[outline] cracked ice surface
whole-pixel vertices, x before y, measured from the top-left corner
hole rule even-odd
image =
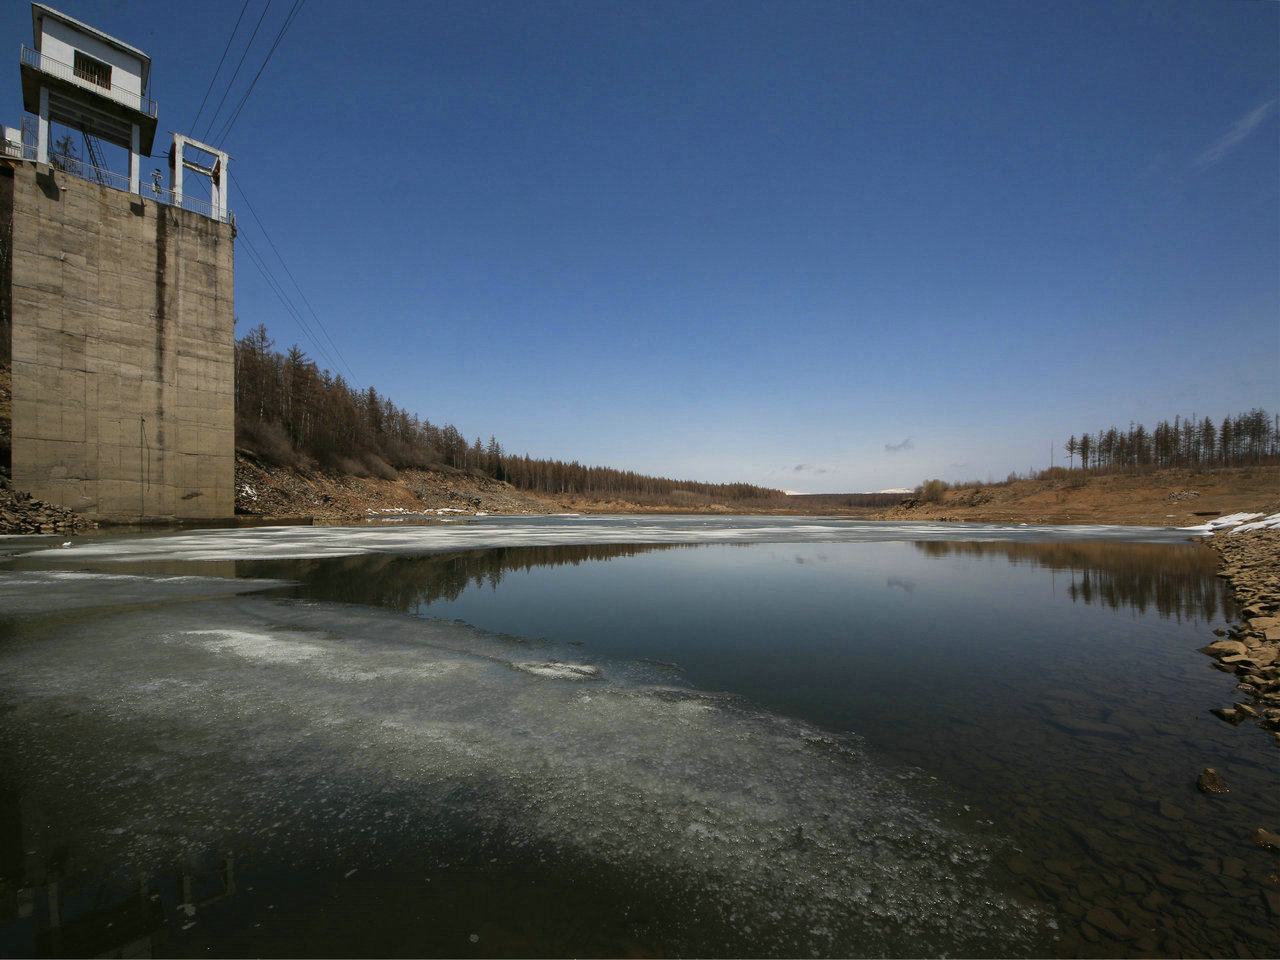
[[[14,707],[0,721],[30,800],[73,834],[76,849],[103,862],[140,864],[190,856],[211,843],[232,844],[240,857],[283,858],[320,848],[345,864],[393,848],[429,852],[440,847],[449,824],[467,823],[475,840],[556,870],[606,866],[642,889],[741,932],[743,949],[766,954],[1029,954],[1041,940],[1041,919],[1000,891],[991,863],[1000,843],[937,804],[924,777],[879,767],[852,737],[833,735],[728,698],[656,683],[652,666],[562,662],[545,649],[533,660],[528,645],[465,626],[331,604],[227,596],[74,619],[56,631],[20,627],[0,651],[0,699]],[[81,575],[80,591],[118,591],[120,577]],[[696,945],[697,921],[673,922],[669,943]],[[178,586],[155,577],[157,599]],[[0,615],[14,598],[0,593]]]

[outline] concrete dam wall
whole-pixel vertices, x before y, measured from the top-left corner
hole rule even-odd
[[[233,225],[76,177],[52,167],[9,158],[0,163],[0,289],[0,314],[9,320],[12,381],[11,469],[14,488],[92,517],[113,520],[228,517],[234,513],[234,374]]]

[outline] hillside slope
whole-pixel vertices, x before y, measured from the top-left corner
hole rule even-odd
[[[681,497],[674,503],[595,500],[579,496],[556,498],[536,496],[487,477],[448,468],[400,470],[394,479],[352,476],[330,471],[300,471],[268,464],[242,451],[236,459],[236,514],[266,520],[311,520],[321,523],[349,523],[406,513],[436,515],[590,513],[721,513],[804,515],[834,515],[863,520],[1192,526],[1216,516],[1240,512],[1280,512],[1280,465],[1206,471],[1168,470],[1139,475],[1087,476],[1079,474],[947,490],[938,503],[908,499],[890,509],[847,507],[790,498],[780,501],[729,504],[708,502],[703,498]],[[94,525],[75,515],[29,499],[12,489],[0,472],[0,534],[68,532]]]
[[[400,470],[394,480],[374,476],[357,477],[333,471],[313,470],[305,472],[272,465],[238,452],[236,459],[236,511],[238,515],[277,518],[310,518],[323,523],[344,523],[404,513],[476,514],[547,514],[564,510],[560,504],[521,493],[507,483],[449,468]]]
[[[1159,526],[1190,526],[1219,515],[1245,511],[1280,511],[1280,466],[1263,466],[1205,471],[1167,470],[1138,475],[1087,475],[1077,473],[946,491],[939,503],[924,503],[908,498],[895,507],[837,509],[826,503],[809,504],[795,498],[776,501],[715,503],[704,497],[678,495],[669,502],[594,499],[578,495],[557,498],[536,496],[490,478],[448,468],[400,471],[396,480],[280,468],[243,455],[236,458],[237,513],[270,517],[313,517],[319,522],[350,522],[376,515],[378,511],[404,510],[416,513],[436,511],[501,514],[574,512],[587,513],[712,513],[838,515],[867,520],[907,520],[1079,524],[1129,524]]]
[[[1063,471],[1047,478],[948,490],[936,504],[906,499],[903,504],[880,513],[880,518],[890,520],[939,520],[1065,524],[1123,524],[1161,526],[1191,526],[1216,516],[1247,511],[1275,512],[1280,509],[1280,466],[1252,466],[1210,470],[1170,469],[1141,474],[1092,475]]]

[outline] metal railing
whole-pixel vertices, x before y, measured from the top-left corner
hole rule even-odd
[[[163,204],[199,213],[207,218],[214,219],[233,224],[235,223],[234,214],[229,210],[224,211],[220,216],[216,215],[211,201],[194,197],[189,194],[176,195],[171,189],[164,187],[158,187],[153,184],[142,184],[141,195],[145,198],[151,198]]]
[[[54,169],[72,176],[128,193],[130,185],[129,176],[97,167],[73,155],[55,153],[50,155],[50,164]],[[167,206],[174,206],[200,214],[206,217],[235,225],[234,214],[229,210],[223,212],[220,216],[216,216],[211,202],[188,194],[178,195],[168,188],[144,181],[140,186],[139,196],[145,199],[152,199]],[[35,159],[35,149],[23,147],[27,159]]]
[[[3,143],[3,152],[4,156],[15,159],[35,160],[37,151],[34,144],[27,145],[21,141],[5,139]]]
[[[23,44],[21,51],[21,63],[54,77],[70,82],[88,91],[97,93],[154,118],[159,114],[156,102],[115,85],[104,87],[85,77],[77,75],[73,66],[52,59]]]
[[[121,191],[129,192],[130,181],[128,176],[97,167],[75,156],[61,153],[51,153],[49,158],[51,166],[56,170]]]

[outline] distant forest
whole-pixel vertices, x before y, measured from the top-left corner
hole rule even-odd
[[[782,491],[745,484],[711,484],[654,477],[618,469],[508,454],[493,435],[486,444],[478,437],[471,443],[452,425],[439,426],[402,409],[371,387],[355,390],[340,376],[320,369],[295,345],[282,355],[261,324],[235,343],[236,445],[279,465],[303,468],[316,464],[359,476],[377,475],[392,480],[398,468],[452,468],[505,481],[520,489],[538,493],[694,503],[706,501],[771,501],[785,497]]]
[[[1114,427],[1070,437],[1063,447],[1068,456],[1068,468],[1054,467],[1025,474],[1011,473],[1000,485],[1027,479],[1062,479],[1069,473],[1086,474],[1140,473],[1159,469],[1178,468],[1209,469],[1280,464],[1280,416],[1257,408],[1248,412],[1226,417],[1218,425],[1210,418],[1175,416],[1172,424],[1165,419],[1149,430],[1144,425],[1131,423],[1127,432]],[[914,489],[913,496],[927,502],[940,502],[946,490],[957,488],[978,488],[988,485],[978,480],[951,483],[938,479],[928,479]]]
[[[403,410],[372,388],[355,389],[340,376],[320,369],[295,345],[282,355],[262,324],[236,342],[236,444],[276,464],[305,468],[315,464],[360,476],[377,475],[391,479],[399,468],[451,468],[505,481],[520,489],[538,493],[674,503],[773,501],[786,499],[783,491],[746,484],[712,484],[655,477],[612,468],[509,454],[495,438],[470,442],[452,425],[437,425]],[[1221,419],[1176,416],[1151,428],[1131,423],[1127,431],[1112,427],[1071,437],[1064,445],[1069,468],[1093,472],[1127,472],[1180,467],[1210,468],[1280,463],[1280,416],[1255,409]],[[850,506],[886,506],[901,499],[901,495],[839,495]],[[952,485],[934,480],[915,490],[916,496],[935,497]]]
[[[1114,427],[1072,437],[1063,445],[1071,468],[1078,457],[1081,468],[1100,471],[1123,471],[1150,468],[1241,466],[1275,462],[1280,456],[1280,415],[1271,415],[1260,408],[1226,417],[1217,425],[1209,418],[1175,416],[1172,425],[1165,419],[1151,429],[1131,423],[1127,432]]]

